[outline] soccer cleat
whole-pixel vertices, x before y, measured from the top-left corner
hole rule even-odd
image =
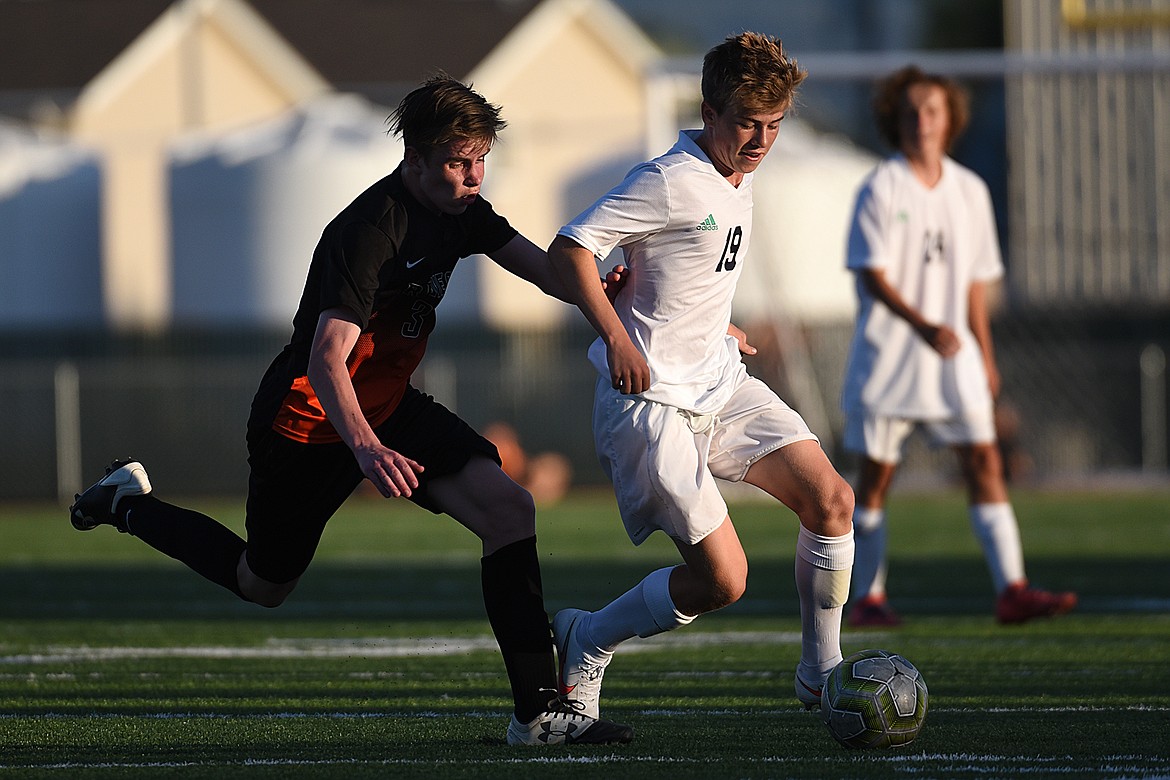
[[[604,672],[612,657],[612,653],[606,653],[603,659],[586,652],[579,639],[577,628],[581,618],[591,613],[577,609],[565,609],[558,612],[553,619],[553,632],[559,660],[559,694],[562,699],[576,703],[580,712],[591,718],[599,718],[599,701]]]
[[[804,707],[805,710],[820,709],[823,686],[823,680],[813,684],[806,682],[801,676],[798,670],[794,678],[794,684],[796,696],[799,701]]]
[[[629,743],[633,739],[634,731],[631,727],[587,716],[579,711],[579,703],[558,698],[550,701],[548,708],[526,724],[520,723],[513,714],[507,733],[508,745],[601,744]]]
[[[1025,581],[1008,586],[997,598],[996,613],[997,621],[1003,624],[1021,623],[1035,618],[1048,617],[1064,614],[1072,610],[1077,605],[1077,595],[1072,592],[1053,592],[1028,587]]]
[[[78,530],[89,531],[102,524],[113,525],[119,532],[127,533],[125,518],[117,513],[118,502],[124,497],[148,495],[152,490],[146,471],[140,463],[131,459],[116,460],[107,466],[105,476],[82,493],[75,496],[75,503],[69,508],[71,524]]]
[[[901,625],[903,619],[892,609],[884,595],[868,595],[855,604],[850,613],[848,621],[850,626],[856,628],[879,627],[895,627]]]

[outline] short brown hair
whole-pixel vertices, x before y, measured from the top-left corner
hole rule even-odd
[[[909,65],[895,72],[879,82],[873,103],[873,107],[877,128],[884,141],[896,150],[901,149],[900,125],[899,116],[908,91],[914,85],[927,84],[939,87],[944,90],[949,114],[948,131],[945,146],[948,153],[967,126],[970,114],[968,94],[964,88],[951,78],[937,74],[927,74],[915,65]]]
[[[795,60],[786,54],[780,39],[754,32],[744,32],[727,38],[704,56],[701,87],[703,100],[719,114],[730,108],[755,112],[774,110],[787,110],[794,102],[797,89],[807,75],[807,71],[800,68]]]
[[[484,97],[469,86],[443,73],[437,73],[408,94],[389,117],[390,131],[402,137],[405,146],[413,148],[425,157],[429,157],[431,151],[457,141],[480,140],[494,143],[507,123],[500,117],[500,107],[489,103]]]

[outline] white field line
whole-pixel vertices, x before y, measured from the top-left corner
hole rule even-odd
[[[424,711],[383,710],[374,712],[321,711],[279,711],[239,713],[178,711],[170,712],[93,712],[81,714],[73,712],[38,712],[34,714],[0,713],[0,721],[53,719],[58,720],[209,720],[257,721],[276,720],[382,720],[495,719],[503,717],[499,711]],[[1170,713],[1170,706],[1128,705],[1113,707],[1091,707],[1071,705],[1064,707],[1033,708],[1029,707],[1010,708],[932,707],[930,713],[971,714],[1004,714],[1008,713],[1043,714],[1143,712]],[[636,714],[647,717],[670,717],[683,716],[717,718],[739,718],[747,716],[783,716],[810,717],[809,713],[795,704],[786,708],[770,710],[741,710],[730,708],[646,709],[637,710]]]
[[[1167,780],[1170,776],[1170,768],[1150,757],[1129,755],[1103,756],[1089,762],[1069,756],[1060,757],[1013,756],[968,754],[926,754],[899,756],[886,756],[871,753],[862,758],[849,755],[817,759],[825,765],[857,769],[866,765],[887,764],[906,774],[955,775],[959,773],[999,777],[1036,775],[1101,778],[1141,778],[1145,780]],[[98,769],[134,769],[268,767],[298,768],[343,766],[382,767],[456,767],[584,765],[692,765],[705,763],[706,759],[654,756],[632,756],[627,754],[575,755],[559,748],[550,748],[549,754],[499,759],[478,758],[471,760],[386,759],[376,760],[342,759],[307,760],[290,759],[190,762],[60,762],[48,764],[0,764],[0,770],[19,769],[61,770]],[[779,756],[746,759],[745,763],[771,766],[806,763],[807,759]]]
[[[160,658],[282,659],[355,657],[376,658],[459,655],[480,651],[498,651],[498,646],[492,636],[470,637],[373,638],[358,640],[309,639],[274,639],[261,646],[191,646],[149,647],[49,646],[41,653],[0,654],[0,665],[58,664],[91,661],[129,660]],[[718,633],[678,632],[629,643],[622,648],[622,654],[673,647],[700,647],[742,644],[800,644],[800,634],[795,632],[722,632]]]

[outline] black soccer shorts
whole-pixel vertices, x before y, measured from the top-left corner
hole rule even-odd
[[[247,563],[254,574],[272,583],[290,582],[305,572],[314,554],[327,522],[365,478],[352,453],[344,443],[306,444],[290,440],[268,428],[248,431],[250,477],[247,504]],[[409,500],[433,512],[442,512],[431,500],[426,489],[431,479],[458,473],[474,455],[481,454],[501,463],[496,447],[434,398],[409,386],[401,402],[388,419],[374,430],[382,444],[423,465],[424,470]]]

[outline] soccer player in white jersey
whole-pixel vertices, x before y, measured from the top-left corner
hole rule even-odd
[[[652,572],[627,592],[595,612],[569,608],[554,615],[553,628],[561,669],[561,693],[584,713],[597,713],[603,672],[622,641],[680,628],[699,615],[734,603],[745,590],[748,563],[714,477],[756,485],[794,511],[799,519],[795,576],[801,605],[802,647],[795,682],[797,698],[807,707],[818,706],[824,677],[841,660],[840,627],[853,559],[851,488],[830,463],[805,421],[762,382],[746,374],[739,350],[754,351],[730,320],[735,285],[746,261],[752,225],[752,177],[776,139],[782,120],[806,74],[773,37],[746,32],[726,40],[705,55],[702,76],[701,130],[684,130],[667,154],[635,167],[624,180],[559,231],[548,253],[574,299],[600,336],[588,353],[599,374],[592,422],[598,456],[612,482],[627,533],[636,545],[658,529],[675,541],[683,563]],[[628,269],[627,283],[612,305],[589,288],[598,279],[595,261],[621,246]]]
[[[965,127],[968,113],[966,93],[953,81],[907,66],[881,83],[874,106],[879,131],[898,153],[880,163],[860,189],[848,242],[847,267],[855,273],[859,308],[842,397],[847,419],[844,446],[862,455],[853,523],[857,548],[850,623],[855,626],[893,626],[901,621],[886,599],[885,500],[907,437],[919,424],[939,443],[955,449],[968,490],[970,524],[982,547],[997,592],[996,615],[999,622],[1014,623],[1065,612],[1075,607],[1076,594],[1049,592],[1027,586],[1017,521],[1007,494],[993,420],[993,401],[999,386],[988,313],[988,289],[1003,273],[990,196],[984,181],[947,155],[954,141]]]

